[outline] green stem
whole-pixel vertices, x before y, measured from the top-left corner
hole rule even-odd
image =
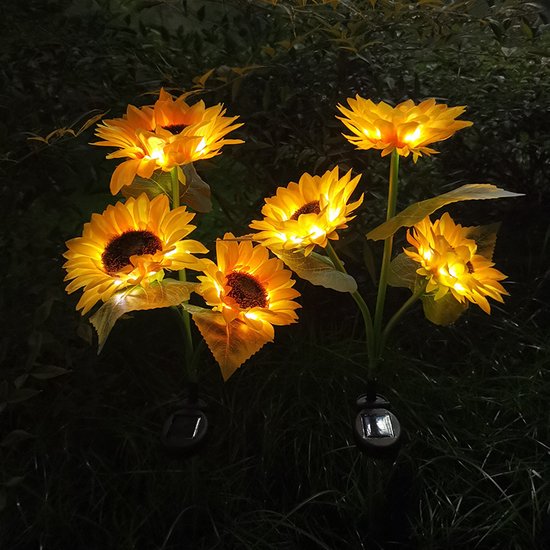
[[[390,319],[385,327],[381,336],[381,349],[384,349],[386,343],[389,335],[395,326],[399,321],[404,314],[424,293],[427,285],[427,280],[415,291],[394,315]]]
[[[384,248],[378,287],[374,324],[375,353],[374,362],[372,369],[376,368],[381,356],[383,350],[381,338],[383,317],[388,277],[390,263],[392,254],[393,240],[393,234],[384,240]],[[399,156],[396,150],[391,153],[388,195],[388,199],[386,221],[395,216],[398,186]]]
[[[183,323],[185,344],[185,361],[188,380],[191,382],[196,382],[196,371],[193,367],[194,348],[193,343],[191,327],[191,321],[189,313],[182,306],[180,309],[180,315]],[[175,166],[171,171],[172,195],[172,209],[177,209],[180,205],[179,196],[180,198],[179,189],[178,170]],[[186,280],[186,273],[184,269],[178,271],[178,277],[180,281],[185,282]]]
[[[369,365],[371,364],[374,351],[373,330],[373,323],[369,308],[360,293],[357,290],[351,294],[352,298],[354,299],[362,315],[364,323],[366,336],[367,352],[369,360]],[[347,274],[347,272],[341,261],[329,241],[326,248],[328,256],[329,256],[337,270],[343,273]]]
[[[172,188],[172,209],[177,209],[180,205],[179,196],[180,198],[179,189],[179,184],[177,167],[173,167],[170,172]]]
[[[187,374],[190,382],[196,382],[196,370],[194,367],[194,347],[191,328],[191,320],[189,312],[184,307],[180,307],[182,321],[184,326],[185,348],[185,361],[187,370]],[[178,272],[180,282],[181,281],[186,282],[186,274],[184,268]]]

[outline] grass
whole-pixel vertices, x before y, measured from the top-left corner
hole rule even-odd
[[[390,548],[499,548],[506,539],[506,548],[544,547],[542,525],[548,519],[548,482],[546,475],[548,424],[544,420],[549,387],[544,375],[549,363],[545,335],[529,333],[524,327],[513,332],[505,319],[488,324],[480,315],[468,320],[480,326],[431,335],[425,327],[424,355],[438,358],[436,362],[414,357],[409,348],[419,346],[418,331],[405,331],[395,343],[381,381],[405,430],[406,442],[396,462],[367,459],[356,450],[351,433],[355,397],[364,390],[361,341],[346,340],[332,331],[313,340],[306,325],[283,331],[278,344],[259,352],[253,365],[238,372],[224,388],[210,358],[206,357],[200,380],[213,428],[206,446],[198,456],[184,460],[169,457],[160,445],[159,434],[163,419],[176,408],[183,389],[178,363],[182,361],[170,337],[171,328],[160,313],[153,318],[143,315],[121,324],[102,357],[96,360],[91,353],[71,374],[50,384],[41,395],[18,406],[17,425],[32,426],[34,438],[20,443],[6,454],[3,468],[25,478],[9,491],[1,537],[12,548],[27,548],[40,541],[44,548],[344,548]],[[496,338],[503,330],[514,337],[485,353],[483,340]],[[136,334],[143,334],[144,347],[132,345]],[[374,486],[369,485],[369,469],[374,469]],[[371,513],[376,519],[374,533],[370,522]],[[446,350],[440,350],[443,337],[447,340]],[[315,343],[333,339],[328,346]]]
[[[545,184],[550,138],[540,115],[550,93],[540,55],[549,41],[545,13],[515,2],[486,4],[467,2],[456,10],[418,6],[401,11],[402,2],[378,2],[366,18],[349,8],[278,6],[247,2],[201,3],[121,3],[100,1],[95,11],[80,11],[78,2],[34,2],[25,8],[11,6],[6,17],[13,31],[3,39],[2,77],[16,92],[0,94],[5,123],[0,132],[5,148],[1,163],[4,279],[0,289],[0,415],[0,547],[12,549],[330,549],[543,549],[550,545],[549,419],[548,192]],[[483,177],[528,196],[524,199],[455,210],[468,223],[502,221],[495,256],[512,295],[488,317],[474,307],[452,328],[429,326],[418,310],[410,311],[393,336],[378,381],[404,428],[405,442],[396,461],[369,459],[357,451],[352,436],[356,397],[366,390],[361,323],[350,298],[298,282],[303,298],[299,324],[278,330],[275,344],[267,345],[224,385],[210,353],[204,352],[200,373],[200,394],[207,402],[211,432],[199,455],[182,460],[169,455],[159,443],[163,422],[185,395],[182,346],[175,318],[167,311],[142,312],[118,323],[99,357],[90,325],[74,311],[75,298],[64,295],[62,257],[66,240],[78,234],[84,221],[114,200],[105,189],[113,165],[89,145],[91,133],[42,146],[27,141],[29,131],[43,136],[98,109],[117,115],[128,102],[144,102],[140,94],[164,86],[185,87],[214,66],[216,77],[204,92],[205,101],[223,101],[231,114],[241,114],[246,143],[198,168],[214,190],[215,212],[201,220],[200,238],[210,243],[225,230],[241,233],[274,188],[307,170],[319,172],[338,163],[365,172],[365,211],[339,244],[347,266],[368,294],[373,286],[362,262],[378,249],[357,250],[365,230],[380,220],[387,166],[374,155],[361,155],[347,147],[334,120],[335,105],[354,93],[374,90],[378,100],[443,95],[455,103],[467,103],[476,125],[467,136],[442,144],[440,158],[403,165],[401,205]],[[229,68],[263,65],[241,78]],[[395,308],[402,293],[393,288],[388,306]],[[399,51],[394,48],[396,32],[408,46]],[[348,33],[345,44],[333,38],[335,30]],[[262,28],[261,44],[250,28]],[[297,43],[287,50],[284,41],[292,38]]]

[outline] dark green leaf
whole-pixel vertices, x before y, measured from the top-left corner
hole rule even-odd
[[[22,441],[30,439],[36,437],[25,430],[14,430],[6,435],[0,442],[0,446],[8,448],[13,446]]]
[[[456,300],[450,291],[447,294],[438,300],[434,299],[433,295],[425,295],[421,298],[423,306],[423,310],[426,318],[433,323],[437,325],[446,326],[455,322],[468,307],[468,303],[461,303]]]
[[[285,251],[273,250],[273,253],[279,257],[286,265],[300,277],[316,285],[335,290],[339,292],[347,292],[352,293],[357,290],[357,284],[355,280],[352,276],[341,272],[336,269],[329,258],[315,253],[305,256],[303,251]]]
[[[414,291],[417,278],[418,277],[416,271],[419,267],[419,263],[415,262],[404,253],[401,253],[392,260],[388,277],[388,285],[396,287],[403,287],[408,288]]]
[[[25,401],[35,396],[42,391],[29,388],[19,388],[12,392],[7,400],[6,399],[7,403],[16,403],[20,402]]]
[[[62,375],[66,374],[70,371],[64,368],[52,365],[42,365],[44,366],[39,366],[33,369],[30,373],[31,376],[37,379],[48,379],[55,378]]]
[[[476,241],[477,247],[477,253],[491,260],[493,255],[494,250],[496,243],[497,233],[501,223],[492,224],[481,226],[469,227],[468,230],[467,237]]]
[[[469,200],[478,200],[504,198],[522,196],[522,194],[507,191],[499,188],[491,184],[468,184],[447,193],[411,205],[395,216],[368,233],[367,238],[374,240],[380,240],[385,239],[393,234],[402,227],[411,227],[435,211],[446,205],[457,202]]]
[[[118,292],[114,295],[91,317],[90,321],[98,333],[98,353],[100,353],[110,332],[118,319],[124,314],[132,311],[156,309],[178,305],[189,299],[190,293],[198,284],[168,279],[153,283],[144,288],[140,286]]]
[[[13,476],[6,481],[1,483],[3,486],[8,488],[16,486],[24,480],[24,476]]]

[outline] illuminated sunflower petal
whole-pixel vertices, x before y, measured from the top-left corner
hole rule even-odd
[[[187,224],[195,216],[187,212],[185,206],[170,211],[168,199],[165,195],[159,195],[151,200],[144,193],[135,199],[130,197],[126,202],[110,206],[100,215],[94,213],[90,222],[85,224],[83,236],[67,241],[66,261],[64,267],[68,273],[64,281],[70,281],[66,288],[68,294],[82,288],[83,294],[76,307],[85,314],[99,301],[107,301],[116,291],[138,284],[145,285],[162,277],[165,269],[201,268],[203,263],[192,254],[207,251],[199,242],[190,240],[180,240],[193,230],[194,226]]]
[[[137,174],[141,159],[131,159],[124,162],[117,166],[112,175],[110,185],[110,190],[113,195],[117,194],[123,186],[131,184]]]
[[[502,296],[508,294],[499,282],[507,277],[494,267],[492,261],[478,253],[476,241],[468,237],[471,233],[471,228],[466,228],[454,222],[446,212],[440,219],[432,223],[428,217],[417,224],[407,233],[407,240],[414,248],[404,249],[405,254],[421,266],[416,272],[427,279],[426,291],[432,295],[436,301],[440,300],[450,292],[457,301],[463,303],[468,301],[477,304],[485,313],[490,313],[490,305],[487,296],[503,303]]]
[[[269,258],[269,251],[260,245],[255,245],[250,241],[237,242],[231,233],[227,233],[223,239],[216,242],[217,263],[207,260],[202,261],[202,270],[204,274],[198,277],[200,284],[198,292],[214,312],[220,313],[217,323],[221,317],[226,322],[228,339],[232,333],[231,327],[246,325],[264,343],[273,339],[274,333],[273,325],[287,325],[297,321],[295,310],[302,306],[293,300],[301,295],[292,287],[295,282],[291,277],[291,272],[284,268],[283,262],[275,258]],[[243,329],[239,333],[241,338],[247,331]],[[249,357],[239,356],[241,363]],[[209,346],[214,351],[220,343],[213,347],[209,341]],[[214,353],[219,362],[220,356]],[[205,338],[208,333],[203,331]]]
[[[169,171],[173,168],[218,155],[223,146],[243,142],[237,139],[225,139],[225,135],[243,125],[234,123],[238,117],[226,117],[222,104],[207,108],[202,100],[191,106],[184,101],[188,94],[175,98],[162,88],[159,98],[154,106],[137,108],[129,104],[126,114],[121,118],[105,120],[96,128],[96,135],[101,139],[93,145],[112,147],[118,149],[106,158],[130,158],[116,168],[111,181],[111,192],[116,195],[125,185],[130,185],[137,175],[143,178],[150,178],[155,170]]]
[[[395,150],[402,156],[407,156],[412,153],[414,161],[424,154],[429,155],[437,152],[425,146],[432,143],[448,139],[457,131],[472,125],[470,121],[456,120],[466,109],[462,106],[450,108],[443,104],[436,104],[435,99],[428,99],[417,105],[410,100],[401,103],[394,108],[383,102],[377,104],[358,96],[347,100],[350,109],[338,104],[338,108],[344,117],[338,117],[352,134],[343,136],[360,149],[379,149],[383,157]]]
[[[348,200],[358,184],[360,176],[351,179],[351,171],[339,178],[338,166],[320,177],[304,173],[298,183],[292,182],[285,188],[278,188],[275,196],[266,199],[262,210],[263,220],[255,220],[249,226],[258,231],[254,238],[262,242],[264,246],[278,250],[303,250],[307,255],[317,246],[326,247],[329,239],[338,239],[336,231],[347,227],[347,222],[354,218],[351,214],[362,202],[363,196],[349,205]]]

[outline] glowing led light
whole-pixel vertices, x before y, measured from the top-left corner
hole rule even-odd
[[[415,142],[416,141],[420,138],[421,134],[421,132],[420,127],[417,127],[415,131],[409,134],[408,134],[404,137],[404,141],[407,143]]]
[[[157,160],[159,164],[163,164],[165,159],[164,158],[164,153],[162,149],[152,149],[154,150],[150,153],[149,157],[154,160]]]
[[[430,262],[432,260],[433,256],[433,252],[429,249],[428,249],[421,253],[424,259],[426,262]]]
[[[223,292],[223,288],[218,282],[214,280],[213,282],[218,296],[221,296],[222,292]],[[224,306],[228,308],[230,307],[226,306]]]
[[[328,218],[329,222],[333,222],[334,221],[339,217],[340,213],[340,209],[336,208],[330,208],[328,214]]]
[[[311,228],[312,232],[310,233],[310,237],[313,239],[319,238],[325,234],[325,231],[322,229],[316,226],[314,226]]]
[[[370,140],[371,138],[372,140],[373,136],[371,132],[370,129],[365,128],[364,127],[363,132]],[[374,134],[374,138],[376,139],[381,139],[381,134],[380,129],[376,128]]]
[[[202,138],[198,145],[195,152],[201,154],[204,150],[207,144],[205,138]]]

